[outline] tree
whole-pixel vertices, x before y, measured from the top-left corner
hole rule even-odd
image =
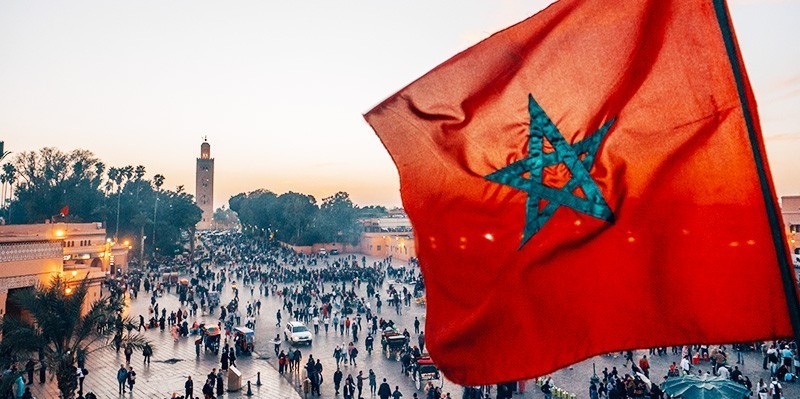
[[[14,158],[13,163],[19,183],[14,189],[15,197],[9,205],[9,222],[14,223],[39,223],[52,217],[65,205],[70,205],[70,220],[81,221],[95,221],[102,217],[104,197],[99,189],[102,175],[98,176],[98,162],[92,153],[84,150],[75,150],[67,153],[51,148],[44,148],[36,152],[30,151],[17,154]]]
[[[237,194],[229,199],[230,210],[236,212],[244,231],[251,233],[266,234],[279,241],[295,245],[308,245],[321,242],[338,242],[356,244],[360,238],[361,228],[358,222],[359,208],[353,204],[346,192],[339,192],[330,197],[323,199],[321,206],[317,206],[314,196],[292,192],[278,195],[268,190],[257,190],[252,192]]]
[[[318,224],[323,241],[357,244],[360,237],[361,228],[357,221],[358,215],[358,209],[351,201],[347,192],[338,192],[330,197],[324,198],[320,208]]]
[[[148,341],[141,335],[132,331],[132,319],[119,316],[124,304],[120,296],[107,297],[103,296],[89,305],[87,312],[81,312],[86,303],[90,280],[84,279],[74,286],[56,274],[48,286],[40,285],[33,290],[16,292],[10,299],[22,309],[26,316],[18,316],[6,315],[2,321],[3,336],[0,348],[6,360],[13,354],[22,359],[42,353],[44,362],[56,377],[62,398],[73,399],[77,388],[76,373],[76,354],[83,353],[87,355],[113,345],[113,338],[117,333],[121,338],[122,345],[129,345],[135,350],[141,350]]]
[[[164,183],[165,177],[160,174],[156,174],[153,178],[153,183],[156,188],[155,198],[154,202],[153,223],[153,231],[151,241],[155,243],[156,235],[157,211],[158,210],[159,194]],[[153,247],[153,248],[155,252],[155,247]]]

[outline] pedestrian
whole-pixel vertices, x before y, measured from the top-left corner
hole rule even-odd
[[[377,388],[376,379],[376,375],[372,369],[369,369],[368,376],[370,391],[371,396],[375,396]]]
[[[337,362],[337,368],[335,372],[334,373],[333,379],[335,390],[335,394],[338,395],[340,386],[343,376],[343,374],[339,368]]]
[[[354,346],[353,345],[349,352],[350,360],[350,364],[356,366],[357,366],[356,360],[358,353],[358,349]]]
[[[364,383],[362,382],[367,378],[363,376],[363,371],[359,371],[359,372],[356,378],[356,385],[358,393],[358,397],[360,398],[361,397]]]
[[[216,375],[216,392],[219,397],[223,394],[223,374],[222,370],[219,370]]]
[[[203,339],[202,335],[196,339],[194,343],[195,347],[196,357],[198,357],[200,356],[202,341],[203,343]]]
[[[40,359],[39,379],[39,384],[44,384],[46,380],[46,364],[42,361]]]
[[[79,395],[82,395],[83,391],[83,384],[85,376],[83,372],[83,369],[79,367],[76,367],[76,375],[78,382],[78,389]]]
[[[639,362],[639,367],[645,375],[648,379],[649,377],[649,371],[650,367],[649,362],[646,355],[643,355]]]
[[[758,383],[757,386],[758,399],[768,399],[769,393],[769,386],[765,383],[763,378],[761,378]]]
[[[126,360],[126,364],[129,365],[133,351],[133,350],[130,344],[126,344],[124,351],[125,358]]]
[[[236,359],[235,352],[234,348],[230,348],[229,351],[229,357],[228,355],[230,366],[236,366],[235,361]]]
[[[193,387],[194,385],[191,376],[188,376],[186,381],[185,384],[185,397],[187,398],[191,398],[193,393]]]
[[[419,348],[420,352],[424,352],[425,346],[425,336],[424,331],[419,333],[418,340]]]
[[[334,359],[336,362],[337,368],[338,368],[340,361],[342,357],[342,347],[341,349],[339,345],[337,345],[334,350],[333,355]]]
[[[551,377],[547,376],[545,380],[541,387],[541,390],[543,394],[545,399],[551,399],[552,397],[552,391],[553,383]]]
[[[392,392],[392,398],[395,399],[400,399],[403,395],[399,390],[399,386],[396,386],[394,392]]]
[[[35,363],[33,359],[29,359],[25,366],[26,371],[28,376],[27,380],[27,384],[29,385],[33,383],[33,377],[35,365]]]
[[[121,364],[119,369],[117,373],[117,378],[119,386],[119,393],[122,394],[126,392],[126,385],[125,385],[127,378],[127,374],[128,374],[127,370],[124,365]]]
[[[212,385],[212,381],[214,380],[208,379],[207,379],[202,388],[202,392],[204,396],[204,399],[214,398],[214,391]]]
[[[415,316],[414,325],[414,329],[416,334],[419,334],[420,332],[420,322],[418,318],[418,317]]]
[[[387,382],[386,378],[383,378],[383,382],[380,385],[377,393],[380,399],[389,399],[389,398],[392,394],[391,388]]]
[[[277,323],[276,324],[277,327],[280,327],[281,323],[281,318],[282,318],[280,309],[279,309],[276,314]]]
[[[274,340],[272,342],[274,346],[274,350],[277,357],[278,356],[280,349],[281,343],[280,334],[276,334],[276,336]]]
[[[136,373],[134,370],[132,366],[130,366],[128,372],[127,377],[127,381],[129,389],[131,393],[133,392],[133,388],[136,380]],[[83,377],[81,377],[81,392],[82,390],[82,381]]]
[[[144,358],[144,362],[148,365],[150,364],[150,359],[153,353],[153,350],[149,343],[145,343],[144,348],[143,346],[142,353]]]
[[[280,374],[284,374],[287,364],[287,358],[283,350],[282,349],[278,355],[279,373]]]
[[[228,351],[223,349],[221,357],[221,369],[224,370],[228,370],[228,364],[229,366],[228,359],[229,361],[228,355]]]

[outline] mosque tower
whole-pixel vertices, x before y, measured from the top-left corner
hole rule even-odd
[[[196,194],[195,198],[197,206],[202,210],[202,216],[201,221],[196,224],[197,230],[205,230],[213,228],[213,214],[214,210],[213,201],[214,173],[214,160],[210,155],[210,145],[204,137],[204,141],[201,145],[201,152],[196,164]]]

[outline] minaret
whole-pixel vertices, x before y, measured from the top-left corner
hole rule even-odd
[[[210,145],[204,137],[204,141],[201,145],[201,152],[196,165],[196,195],[195,197],[197,206],[202,210],[202,217],[201,221],[197,223],[196,228],[199,230],[205,230],[213,228],[213,211],[214,213],[213,200],[214,168],[214,159],[210,157]]]

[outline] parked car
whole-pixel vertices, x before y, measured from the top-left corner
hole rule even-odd
[[[337,249],[333,249],[328,252],[332,255],[337,255],[341,252]]]
[[[287,323],[286,328],[284,332],[284,339],[292,345],[305,344],[312,345],[312,335],[305,325],[298,321],[291,321]]]

